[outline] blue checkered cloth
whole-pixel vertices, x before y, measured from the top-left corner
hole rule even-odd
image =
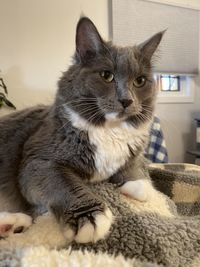
[[[166,146],[163,133],[161,127],[159,118],[155,117],[154,118],[150,132],[150,139],[145,153],[145,157],[148,158],[151,162],[158,163],[167,163],[168,161],[168,155]]]

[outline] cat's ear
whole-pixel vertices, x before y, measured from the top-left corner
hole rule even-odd
[[[146,57],[150,60],[152,56],[156,50],[166,30],[162,31],[157,33],[147,40],[139,45],[138,46],[142,54],[146,55],[144,56]]]
[[[103,47],[104,42],[103,41],[98,31],[93,23],[90,19],[86,17],[82,17],[79,21],[77,25],[76,32],[76,56],[80,61],[85,62],[90,59],[94,57]]]

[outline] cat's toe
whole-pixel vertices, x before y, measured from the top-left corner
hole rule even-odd
[[[92,223],[88,221],[88,222],[83,225],[78,231],[77,235],[75,237],[75,241],[78,243],[83,243],[96,242],[94,241],[95,233],[95,225]]]
[[[94,216],[91,217],[93,217],[91,221],[86,222],[78,231],[77,235],[75,237],[75,241],[79,243],[87,243],[92,242],[94,243],[101,239],[102,239],[108,234],[113,220],[113,216],[111,211],[109,211],[111,210],[107,208],[103,211],[105,212],[101,212]]]
[[[103,212],[99,212],[91,213],[89,212],[82,217],[78,219],[77,224],[77,229],[75,229],[68,224],[65,226],[64,235],[66,236],[67,240],[74,240],[78,243],[87,243],[91,242],[94,243],[101,239],[105,238],[105,237],[109,232],[109,230],[113,221],[113,217],[112,213],[109,208],[106,207]]]
[[[25,214],[21,213],[14,213],[4,212],[0,212],[0,237],[7,237],[11,235],[16,233],[20,233],[26,230],[32,223],[32,218],[29,216]]]
[[[75,234],[76,232],[74,228],[72,228],[70,224],[66,224],[63,231],[64,231],[63,233],[65,237],[67,242],[72,242],[74,240]]]
[[[13,214],[16,216],[16,221],[14,227],[14,233],[19,233],[24,231],[32,225],[32,217],[29,216],[25,214],[21,213],[17,213]]]

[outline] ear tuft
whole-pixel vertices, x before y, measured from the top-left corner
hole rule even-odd
[[[77,25],[76,32],[76,55],[81,62],[85,62],[90,59],[94,57],[102,48],[104,43],[98,31],[93,23],[90,19],[86,17],[82,17],[79,21]]]
[[[142,54],[143,54],[150,60],[160,43],[164,34],[167,31],[165,30],[157,33],[147,40],[139,45],[138,46]]]

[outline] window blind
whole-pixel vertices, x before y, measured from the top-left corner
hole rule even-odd
[[[147,39],[157,32],[167,29],[160,46],[159,45],[158,58],[156,65],[155,72],[164,73],[193,74],[198,74],[199,54],[198,55],[199,46],[199,11],[170,5],[150,2],[143,0],[112,0],[112,37],[114,42],[119,45],[128,45],[139,44]]]

